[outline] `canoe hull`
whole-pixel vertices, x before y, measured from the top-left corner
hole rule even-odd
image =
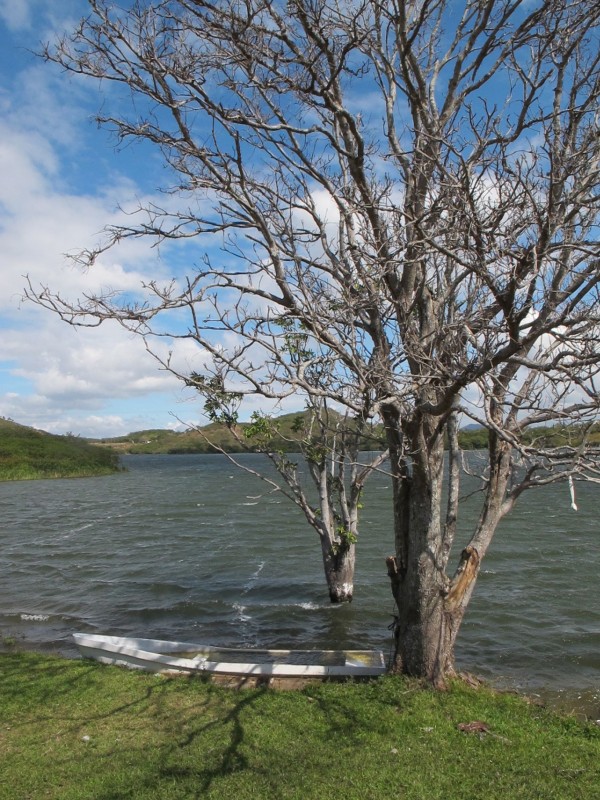
[[[308,650],[258,650],[227,648],[217,648],[191,643],[139,638],[108,636],[93,634],[77,633],[72,636],[82,655],[100,662],[153,672],[207,673],[217,675],[266,678],[275,677],[303,678],[354,677],[377,677],[386,671],[383,653],[377,650],[330,651]]]

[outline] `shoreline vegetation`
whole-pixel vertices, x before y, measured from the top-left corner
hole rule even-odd
[[[0,418],[0,481],[76,477],[87,477],[111,474],[122,470],[119,459],[121,455],[151,454],[156,455],[201,454],[255,452],[260,450],[249,435],[245,448],[226,426],[212,423],[198,429],[189,429],[181,432],[163,429],[150,429],[130,433],[124,436],[90,439],[70,434],[56,435],[22,425],[6,418]],[[281,415],[273,420],[273,435],[269,442],[269,449],[275,452],[297,452],[304,412]],[[577,426],[555,426],[532,430],[529,434],[549,447],[576,446],[581,443],[581,433]],[[459,432],[459,445],[464,450],[486,449],[487,445],[487,432],[483,427],[469,426]],[[384,449],[382,426],[373,426],[368,436],[364,437],[363,451],[375,451]],[[600,447],[600,423],[586,434],[592,443]],[[251,423],[238,423],[241,440],[251,429]],[[335,418],[332,422],[332,431],[335,426]]]
[[[371,682],[326,682],[282,693],[263,686],[234,690],[214,685],[202,677],[166,677],[32,652],[0,654],[0,750],[3,765],[2,798],[8,800],[36,797],[82,800],[92,797],[155,800],[165,798],[318,800],[401,797],[407,800],[449,797],[453,800],[574,799],[596,796],[600,774],[600,726],[556,714],[513,694],[495,692],[483,685],[475,688],[457,680],[447,692],[435,692],[410,679],[389,675]]]
[[[86,477],[106,475],[120,471],[119,457],[117,452],[96,446],[84,439],[73,435],[59,436],[18,424],[11,420],[0,418],[0,477],[1,481]]]

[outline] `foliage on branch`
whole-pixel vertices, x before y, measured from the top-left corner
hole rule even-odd
[[[225,389],[225,382],[221,376],[206,377],[194,372],[190,377],[185,380],[186,385],[197,390],[205,399],[204,410],[210,420],[224,425],[229,428],[237,424],[240,405],[244,394]]]

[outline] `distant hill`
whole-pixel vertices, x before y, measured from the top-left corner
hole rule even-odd
[[[212,453],[216,452],[201,434],[194,430],[190,430],[183,432],[159,429],[149,429],[132,432],[124,436],[94,440],[90,440],[93,444],[109,448],[119,453],[136,454],[175,454],[198,453]],[[215,424],[201,430],[216,444],[229,452],[239,452],[244,450],[227,429]]]
[[[162,454],[215,453],[219,447],[224,451],[234,453],[257,449],[251,438],[244,440],[244,444],[240,444],[228,428],[214,422],[197,430],[191,429],[183,432],[155,429],[134,432],[120,437],[93,440],[94,444],[110,447],[120,453],[137,454]],[[274,451],[297,452],[303,426],[308,419],[308,412],[299,412],[280,416],[273,419],[275,432],[269,442],[269,449]],[[382,443],[375,428],[373,436],[365,440],[365,449],[381,449]],[[249,429],[250,423],[240,423],[238,427],[241,437]]]
[[[91,441],[96,444],[111,448],[121,453],[134,454],[183,454],[187,453],[208,454],[218,452],[217,447],[227,452],[234,453],[251,451],[255,448],[251,439],[245,440],[245,446],[241,445],[226,427],[215,423],[211,423],[197,430],[192,429],[182,432],[159,429],[152,429],[133,432],[124,436]],[[277,431],[269,443],[269,450],[295,453],[299,449],[297,443],[302,435],[299,431],[308,423],[308,412],[296,412],[273,418],[273,423]],[[461,447],[465,449],[479,449],[486,448],[488,443],[488,434],[485,428],[475,425],[470,425],[460,431],[459,438]],[[363,450],[377,450],[386,449],[382,425],[373,427],[372,435],[365,439]],[[242,436],[248,428],[249,423],[241,423],[237,426]],[[335,412],[330,412],[334,422],[336,417]]]
[[[94,476],[113,473],[120,469],[118,454],[110,450],[93,445],[84,439],[73,436],[60,436],[51,434],[22,425],[8,419],[0,418],[0,480],[21,480],[47,478],[82,477]]]
[[[119,453],[138,454],[156,454],[215,453],[219,447],[226,452],[237,453],[255,449],[252,437],[245,441],[246,446],[241,445],[225,426],[213,423],[196,430],[192,429],[182,432],[158,429],[144,430],[130,433],[125,436],[93,440],[94,444],[101,445]],[[308,422],[308,412],[297,412],[276,417],[272,421],[276,432],[269,441],[269,449],[274,451],[297,452],[302,430]],[[558,447],[581,442],[581,430],[574,426],[567,427],[555,426],[532,428],[526,435],[526,441],[536,441],[550,447]],[[463,450],[485,449],[488,445],[488,430],[482,426],[471,424],[459,430],[459,445]],[[364,440],[363,450],[379,450],[385,448],[382,425],[374,427],[370,436]],[[600,426],[596,426],[590,437],[593,444],[600,445]],[[240,423],[238,427],[241,435],[248,429],[249,423]],[[336,413],[330,411],[334,422]]]

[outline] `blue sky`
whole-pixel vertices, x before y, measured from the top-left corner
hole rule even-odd
[[[71,432],[85,436],[114,436],[145,428],[172,427],[204,422],[201,398],[191,395],[146,352],[143,342],[115,325],[91,329],[73,328],[49,312],[22,298],[28,277],[34,286],[46,286],[70,300],[105,289],[135,293],[145,279],[169,280],[201,261],[202,242],[166,244],[159,252],[142,240],[129,240],[104,254],[87,273],[75,268],[65,255],[96,246],[106,225],[123,223],[125,210],[165,200],[157,191],[167,180],[160,154],[146,146],[117,148],[108,131],[99,130],[92,117],[101,107],[110,108],[117,99],[100,93],[114,91],[109,84],[99,87],[84,79],[71,76],[33,54],[46,42],[71,29],[89,10],[87,0],[0,0],[0,335],[0,415],[55,433]],[[201,369],[203,355],[192,343],[182,339],[174,344],[173,365],[184,375]],[[278,412],[297,410],[303,403],[297,398],[276,408]],[[260,401],[248,401],[242,412],[246,417]],[[170,343],[159,341],[158,349],[165,355]],[[325,220],[331,198],[322,198]]]
[[[102,101],[93,85],[70,77],[33,55],[43,41],[66,29],[87,12],[86,0],[0,0],[0,269],[3,277],[0,292],[0,415],[55,433],[71,432],[85,436],[110,436],[150,427],[181,427],[181,422],[203,422],[199,399],[185,396],[177,380],[159,369],[140,341],[116,326],[76,330],[46,311],[22,299],[27,274],[35,285],[45,284],[71,298],[102,286],[132,291],[149,269],[152,276],[169,274],[169,248],[158,254],[142,242],[130,242],[105,256],[88,274],[75,269],[64,255],[95,245],[103,226],[120,218],[119,205],[135,204],[138,198],[151,198],[159,184],[161,165],[157,155],[130,147],[118,153],[108,133],[97,129],[92,117]],[[183,344],[177,355],[181,363],[192,363],[193,355]]]

